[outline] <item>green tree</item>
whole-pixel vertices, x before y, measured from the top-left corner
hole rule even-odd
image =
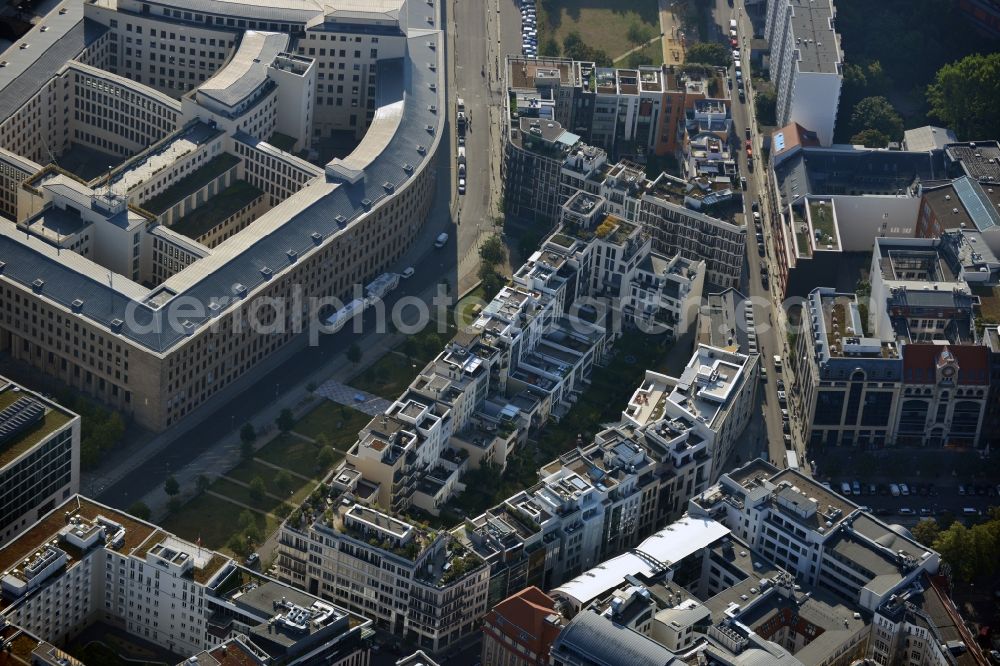
[[[713,42],[701,42],[691,45],[685,52],[685,63],[700,63],[714,66],[727,67],[730,65],[732,58],[731,50],[721,44]]]
[[[479,253],[484,262],[494,266],[502,264],[506,261],[507,253],[503,242],[499,235],[494,234],[487,238],[480,248]]]
[[[362,358],[362,351],[359,346],[355,343],[351,343],[346,352],[346,356],[349,361],[355,364],[359,363]]]
[[[761,125],[768,126],[772,126],[776,124],[776,95],[774,91],[769,88],[765,88],[756,93],[754,101],[757,120]]]
[[[264,481],[260,476],[256,476],[250,481],[248,489],[251,499],[255,502],[259,502],[263,500],[266,495],[267,489]]]
[[[972,542],[967,528],[961,523],[955,520],[948,529],[941,532],[935,544],[935,548],[941,555],[943,559],[951,565],[954,575],[963,580],[968,581],[974,574],[974,563],[971,553]]]
[[[504,284],[504,278],[489,265],[484,264],[480,267],[479,276],[484,293],[483,296],[484,300],[489,301],[500,291]]]
[[[257,435],[254,426],[250,423],[245,423],[240,430],[240,436],[241,442],[252,444],[256,439]]]
[[[933,83],[928,87],[927,98],[931,115],[941,120],[956,132],[961,140],[992,139],[1000,135],[1000,106],[997,102],[1000,98],[1000,51],[985,55],[977,53],[941,67],[937,72]]]
[[[422,349],[427,356],[432,356],[437,354],[443,346],[443,342],[438,334],[430,330],[426,335],[424,335],[421,344]]]
[[[246,557],[250,551],[250,546],[245,534],[240,533],[236,533],[231,536],[227,542],[227,548],[240,557]]]
[[[166,479],[164,483],[164,490],[166,494],[172,497],[178,494],[180,490],[179,483],[173,475],[169,475]]]
[[[546,57],[558,57],[560,54],[560,48],[558,43],[554,37],[550,36],[543,40],[539,48],[539,55]]]
[[[854,145],[862,145],[871,148],[885,148],[889,142],[889,137],[882,132],[876,129],[869,128],[857,133],[850,138],[850,143]]]
[[[637,20],[634,20],[630,25],[627,31],[627,37],[630,42],[636,46],[643,44],[652,39],[653,30],[647,25],[643,24]]]
[[[585,60],[589,60],[591,54],[590,47],[585,43],[580,35],[577,31],[572,31],[563,38],[563,53],[565,57],[573,59]]]
[[[203,474],[199,474],[196,480],[196,487],[199,493],[201,493],[208,489],[211,483],[209,478]]]
[[[276,424],[281,432],[287,432],[291,431],[295,424],[295,420],[291,409],[286,408],[281,410],[276,420]]]
[[[323,446],[317,455],[317,465],[319,469],[324,471],[330,468],[336,460],[336,454],[333,448],[329,446]]]
[[[871,129],[880,132],[893,141],[900,141],[903,136],[903,123],[901,118],[888,100],[881,96],[863,98],[854,106],[851,117],[851,128],[855,134]]]
[[[626,59],[626,65],[631,68],[636,68],[653,64],[652,58],[643,49],[629,54]]]
[[[133,516],[142,520],[150,520],[151,512],[148,506],[141,501],[136,501],[128,507],[127,512]]]
[[[932,547],[936,541],[940,532],[940,526],[934,518],[924,518],[915,525],[912,531],[913,536],[917,541],[926,546]]]
[[[275,487],[283,494],[288,493],[292,488],[294,482],[290,474],[287,470],[281,469],[274,478]]]
[[[412,361],[418,352],[418,346],[414,337],[412,336],[407,336],[404,340],[401,346],[402,353],[404,353],[408,360]]]

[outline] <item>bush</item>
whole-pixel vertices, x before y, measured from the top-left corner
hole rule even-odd
[[[131,515],[142,520],[148,520],[151,516],[150,508],[142,501],[137,501],[128,507],[127,512]]]

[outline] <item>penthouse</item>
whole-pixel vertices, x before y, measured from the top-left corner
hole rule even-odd
[[[13,225],[0,230],[2,317],[15,357],[133,416],[143,426],[162,431],[279,351],[305,341],[299,333],[325,313],[296,311],[280,333],[264,335],[236,325],[261,298],[286,298],[298,284],[306,297],[347,297],[353,284],[364,284],[400,257],[418,231],[432,200],[434,173],[427,166],[436,153],[444,120],[443,51],[437,6],[386,0],[359,9],[352,3],[325,5],[299,0],[265,11],[250,2],[200,6],[97,0],[83,4],[65,2],[24,38],[29,47],[2,54],[0,147],[19,158],[3,159],[3,188],[16,189],[17,206],[8,194],[4,211],[35,233],[13,233]],[[61,160],[71,142],[131,159],[107,178],[100,174],[75,178],[46,163]],[[92,119],[70,117],[70,139],[39,151],[40,137],[60,136],[61,115],[43,106],[63,97],[47,92],[68,85],[67,72],[75,77]],[[319,163],[312,141],[348,129],[362,140],[350,156]],[[58,325],[59,335],[44,334],[24,313],[29,311]],[[173,306],[181,300],[199,305],[178,318]],[[158,121],[132,129],[133,119],[148,115]],[[128,133],[112,124],[127,116]]]

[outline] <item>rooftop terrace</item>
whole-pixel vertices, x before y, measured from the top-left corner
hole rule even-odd
[[[8,383],[0,391],[0,467],[10,464],[44,439],[66,425],[76,416],[72,413],[23,389],[14,384]]]

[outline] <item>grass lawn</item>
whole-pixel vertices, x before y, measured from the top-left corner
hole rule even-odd
[[[182,218],[169,228],[174,231],[193,239],[197,239],[231,216],[251,203],[263,194],[261,190],[243,180],[237,180],[234,184],[215,195],[195,210]]]
[[[250,483],[253,478],[259,476],[267,483],[271,481],[278,473],[278,471],[268,466],[256,461],[251,460],[249,461],[244,461],[234,468],[224,474],[245,483]]]
[[[620,67],[636,67],[646,65],[659,66],[663,64],[663,51],[661,41],[657,41],[647,45],[641,49],[619,60],[615,61],[615,66]]]
[[[418,374],[426,362],[416,357],[411,361],[399,353],[389,352],[351,381],[350,385],[357,389],[380,396],[389,400],[395,400],[402,393]]]
[[[164,529],[192,542],[200,538],[204,547],[229,552],[225,546],[230,537],[238,531],[239,516],[245,509],[233,503],[208,494],[203,493],[184,505],[180,511],[168,517],[161,525]],[[255,514],[258,526],[263,534],[270,535],[278,528],[279,523],[276,519],[259,514]]]
[[[472,324],[476,319],[481,308],[485,307],[483,287],[480,285],[460,300],[456,305],[454,312],[454,316],[456,323],[459,327],[466,327]],[[475,308],[479,305],[479,309]]]
[[[319,448],[316,444],[301,439],[290,434],[283,433],[257,452],[256,457],[294,472],[311,478],[316,475],[316,458]],[[269,477],[262,477],[267,481]],[[272,477],[278,472],[274,471]]]
[[[346,451],[355,442],[358,431],[370,421],[371,417],[364,413],[344,405],[339,405],[327,400],[322,400],[320,404],[295,424],[293,431],[309,438],[316,439],[322,434],[336,450]],[[279,459],[271,462],[284,465],[284,461]],[[259,457],[271,460],[265,456],[258,454]]]
[[[282,502],[266,494],[260,501],[256,501],[251,497],[249,489],[241,485],[225,479],[218,479],[208,488],[213,492],[221,494],[236,501],[266,512],[273,512],[281,516],[283,512],[290,512],[293,507],[285,507],[284,511],[281,507]],[[286,494],[279,491],[273,483],[265,483],[267,492],[280,496]]]
[[[543,3],[538,3],[537,10],[539,32],[538,41],[540,45],[553,36],[560,46],[567,35],[575,31],[579,33],[584,43],[593,48],[605,51],[611,58],[615,58],[637,45],[630,42],[628,36],[630,26],[634,23],[642,24],[650,38],[660,33],[657,0],[549,0]]]

